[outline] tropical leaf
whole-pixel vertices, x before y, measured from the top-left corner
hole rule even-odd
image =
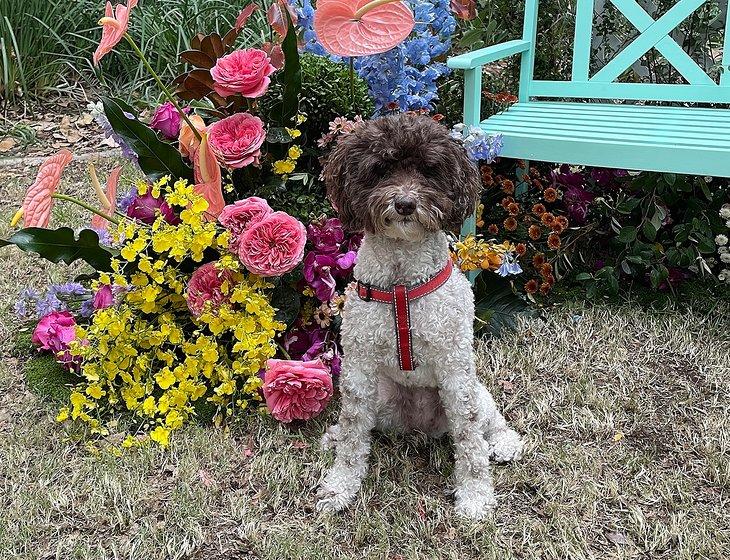
[[[186,179],[192,182],[193,178],[193,170],[183,161],[182,157],[176,148],[170,144],[161,140],[154,131],[143,123],[134,115],[131,107],[119,99],[107,98],[102,98],[105,114],[115,132],[126,141],[138,156],[140,168],[151,180],[156,180],[169,174],[173,179]]]
[[[27,228],[19,230],[8,239],[0,239],[0,247],[14,245],[24,251],[35,252],[45,259],[55,263],[63,262],[69,265],[80,258],[99,271],[111,271],[111,260],[114,255],[110,249],[100,245],[98,235],[95,231],[87,229],[81,230],[77,238],[72,228],[64,227],[55,230],[40,228]]]
[[[301,297],[299,292],[292,287],[288,282],[278,280],[277,284],[271,294],[271,302],[276,311],[276,320],[286,324],[289,327],[295,322],[299,314],[300,308],[300,301]]]
[[[484,272],[478,276],[475,286],[475,322],[474,329],[476,334],[497,336],[505,329],[512,330],[516,329],[516,320],[519,315],[535,313],[530,307],[529,303],[514,292],[510,283],[507,279],[492,273]]]

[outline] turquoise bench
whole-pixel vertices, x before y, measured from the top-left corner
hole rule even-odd
[[[724,48],[719,84],[713,79],[670,37],[669,33],[707,0],[680,0],[656,21],[634,0],[611,0],[614,5],[641,33],[601,69],[589,75],[594,0],[577,0],[571,81],[536,80],[533,75],[537,30],[538,0],[527,0],[522,38],[450,58],[448,67],[464,70],[464,124],[481,126],[488,133],[502,133],[504,142],[503,157],[626,169],[730,177],[730,110],[724,109],[650,105],[624,101],[730,104],[730,9],[725,24]],[[518,101],[503,112],[481,120],[482,66],[516,54],[521,55]],[[684,77],[687,84],[617,83],[616,78],[653,47]],[[474,233],[476,224],[472,218],[464,226],[463,233]],[[566,102],[565,98],[582,100]]]

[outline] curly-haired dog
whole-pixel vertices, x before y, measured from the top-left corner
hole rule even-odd
[[[476,167],[468,158],[463,147],[450,138],[447,129],[427,117],[405,114],[368,121],[340,140],[323,169],[330,197],[346,229],[365,231],[355,270],[358,287],[349,289],[341,328],[344,357],[340,385],[343,402],[338,424],[329,429],[322,443],[336,447],[336,459],[318,491],[318,510],[339,511],[352,502],[366,473],[372,430],[417,430],[438,436],[450,431],[455,445],[456,512],[476,519],[482,516],[496,504],[488,460],[506,461],[518,458],[523,448],[519,435],[507,426],[493,399],[476,374],[473,347],[474,302],[470,284],[462,273],[452,269],[445,230],[457,229],[475,207],[481,183]]]

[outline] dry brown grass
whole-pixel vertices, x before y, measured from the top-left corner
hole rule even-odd
[[[319,450],[317,440],[336,412],[294,431],[263,417],[238,420],[228,433],[210,427],[192,426],[176,437],[168,453],[150,449],[120,457],[92,454],[54,422],[55,410],[25,389],[20,364],[11,355],[10,333],[14,328],[7,308],[22,286],[66,278],[63,267],[47,267],[13,249],[0,251],[0,353],[0,559],[79,559],[394,558],[512,559],[617,558],[718,559],[730,556],[730,310],[726,304],[707,315],[671,310],[645,311],[637,307],[565,305],[550,312],[546,320],[523,321],[517,334],[479,345],[480,371],[514,426],[527,437],[526,457],[517,464],[493,468],[500,505],[490,520],[476,524],[455,519],[447,489],[453,459],[448,441],[430,441],[420,436],[377,436],[369,476],[356,504],[340,517],[315,514],[313,491],[332,456]],[[4,224],[22,190],[19,179],[11,189],[2,180],[0,219]]]

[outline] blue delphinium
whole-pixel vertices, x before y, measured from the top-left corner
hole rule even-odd
[[[500,154],[503,147],[503,138],[501,134],[489,134],[479,127],[475,126],[467,127],[464,123],[460,123],[453,126],[451,133],[451,137],[463,144],[470,158],[475,161],[482,161],[486,163],[492,163]]]
[[[450,71],[445,64],[434,60],[449,51],[452,36],[456,27],[456,21],[451,12],[449,0],[407,0],[413,10],[416,24],[410,37],[390,51],[380,54],[354,58],[354,69],[369,85],[370,92],[375,102],[375,114],[381,114],[389,110],[432,110],[437,97],[437,80]],[[302,29],[303,50],[325,56],[326,52],[318,41],[313,28],[314,9],[310,0],[289,0],[296,9],[299,20],[298,24]]]
[[[523,270],[515,258],[510,255],[506,254],[503,257],[502,263],[496,273],[500,276],[505,277],[509,275],[516,275],[521,274]]]

